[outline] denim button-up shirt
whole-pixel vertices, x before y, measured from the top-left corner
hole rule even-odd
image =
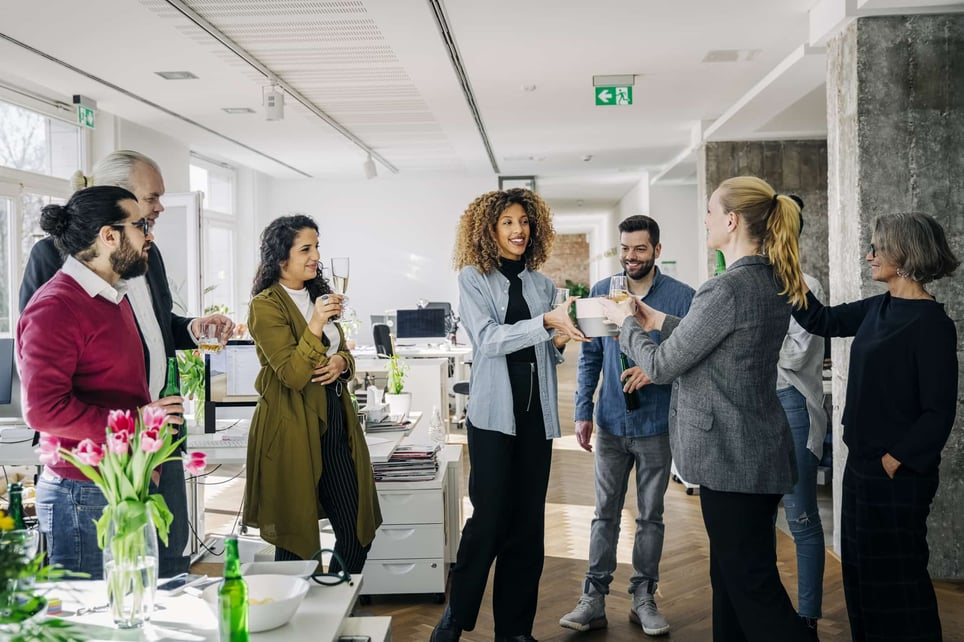
[[[551,342],[551,332],[544,328],[542,315],[551,309],[556,287],[545,275],[525,269],[520,273],[523,295],[533,318],[506,325],[504,321],[509,298],[509,280],[497,270],[482,275],[475,266],[466,266],[459,273],[460,302],[459,307],[460,317],[473,345],[468,416],[473,427],[515,435],[512,395],[505,355],[533,345],[535,349],[540,398],[547,438],[558,438],[561,434],[559,421],[556,365],[563,360],[562,354]]]
[[[575,396],[575,421],[592,421],[594,408],[593,396],[602,373],[603,377],[595,410],[595,421],[600,429],[618,437],[640,437],[668,433],[668,416],[671,398],[671,385],[648,384],[636,392],[640,402],[638,410],[627,411],[619,377],[623,369],[620,363],[620,350],[618,341],[611,337],[595,337],[591,342],[583,344],[578,364],[577,386]],[[685,317],[695,292],[690,286],[664,275],[656,267],[653,285],[642,300],[655,309],[677,317]],[[605,296],[609,294],[610,280],[608,276],[591,287],[590,296]],[[648,333],[658,343],[660,332]],[[629,358],[630,367],[636,364]]]

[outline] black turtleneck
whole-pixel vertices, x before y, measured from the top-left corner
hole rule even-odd
[[[512,260],[502,257],[500,260],[499,271],[509,280],[508,301],[504,323],[511,324],[532,318],[530,309],[523,296],[522,285],[520,275],[525,268],[525,261]],[[535,363],[536,359],[534,347],[530,346],[506,355],[507,362]]]

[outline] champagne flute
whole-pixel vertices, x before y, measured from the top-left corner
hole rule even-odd
[[[346,295],[349,277],[349,257],[333,257],[331,261],[332,288],[335,293],[343,296],[343,306],[349,301]],[[341,320],[341,317],[334,317],[333,320]],[[347,308],[344,312],[348,315]]]
[[[628,299],[630,295],[627,286],[627,280],[625,275],[616,275],[611,277],[609,294],[608,298],[620,303]]]

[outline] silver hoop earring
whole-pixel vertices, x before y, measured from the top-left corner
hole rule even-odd
[[[527,248],[532,246],[533,242],[533,240],[531,236],[528,240],[527,247]]]
[[[904,278],[909,278],[909,274],[906,270],[902,268],[898,268],[896,271],[899,277]]]

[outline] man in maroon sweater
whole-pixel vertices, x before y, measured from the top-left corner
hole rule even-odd
[[[168,414],[183,413],[180,397],[150,402],[142,345],[123,281],[145,274],[152,238],[150,221],[141,215],[134,195],[123,188],[103,186],[77,191],[65,206],[49,205],[42,210],[41,224],[67,256],[64,266],[33,295],[17,325],[17,350],[23,381],[23,405],[26,422],[40,432],[58,437],[64,447],[71,448],[86,437],[103,445],[109,412],[113,409],[136,410],[146,405],[157,406]],[[47,540],[50,561],[71,570],[90,573],[93,578],[102,577],[102,555],[97,543],[95,521],[107,502],[98,488],[70,464],[62,462],[46,467],[38,482],[36,503],[40,527]]]

